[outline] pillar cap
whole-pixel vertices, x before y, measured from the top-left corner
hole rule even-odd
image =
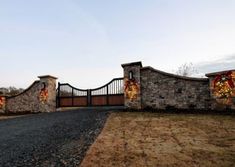
[[[207,73],[206,76],[209,77],[215,76],[218,75],[225,74],[230,71],[234,72],[233,71],[235,72],[235,69],[230,69],[232,70],[220,71],[211,73]]]
[[[120,65],[123,67],[128,66],[138,66],[142,67],[142,62],[140,61],[136,62],[133,62]]]
[[[43,76],[38,76],[38,78],[43,79],[44,78],[48,78],[57,79],[59,78],[49,75],[41,75]]]

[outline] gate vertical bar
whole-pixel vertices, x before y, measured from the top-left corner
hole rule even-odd
[[[89,106],[89,90],[87,88],[87,106]]]
[[[106,101],[106,105],[109,105],[109,90],[108,86],[110,85],[107,85],[107,90]]]
[[[57,94],[58,92],[57,97],[57,108],[61,107],[60,106],[60,82],[58,82],[58,90]]]
[[[74,106],[74,88],[72,88],[72,106]]]
[[[91,93],[90,89],[87,89],[87,106],[90,106],[91,104]]]

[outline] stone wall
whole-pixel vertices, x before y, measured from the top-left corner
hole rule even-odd
[[[222,72],[207,74],[206,76],[210,78],[198,78],[186,77],[168,73],[155,69],[151,67],[142,67],[142,62],[132,62],[134,63],[123,64],[125,84],[124,87],[125,103],[125,107],[132,109],[143,109],[147,108],[158,109],[168,109],[211,110],[220,110],[235,109],[235,70],[226,71]]]
[[[146,67],[141,69],[141,80],[142,102],[142,108],[146,108],[169,109],[205,109],[210,108],[210,98],[209,79],[200,79],[196,78],[182,77],[175,75],[156,70],[150,67]]]
[[[56,78],[48,75],[46,76],[39,76],[40,80],[36,81],[28,88],[23,92],[15,96],[8,97],[6,98],[5,113],[26,113],[47,112],[51,112],[56,111]]]
[[[40,81],[35,81],[34,83],[23,92],[18,95],[14,96],[8,97],[6,101],[6,112],[9,113],[14,113],[31,112],[37,112],[39,108],[38,107],[38,97],[40,85]]]

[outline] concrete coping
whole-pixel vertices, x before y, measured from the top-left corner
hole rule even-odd
[[[178,75],[170,73],[165,72],[160,70],[155,69],[149,66],[141,68],[141,70],[151,70],[155,72],[157,72],[164,75],[172,77],[186,80],[199,81],[208,81],[208,78],[200,78],[190,77]]]
[[[235,69],[231,69],[231,70],[220,71],[211,73],[207,73],[206,76],[209,77],[215,76],[218,75],[225,74],[230,71],[234,71],[235,73]]]
[[[44,78],[48,78],[57,79],[59,78],[49,75],[41,75],[43,76],[38,76],[38,78],[43,79]]]
[[[133,62],[120,65],[123,67],[128,66],[138,66],[142,67],[142,62],[140,61],[136,62]]]

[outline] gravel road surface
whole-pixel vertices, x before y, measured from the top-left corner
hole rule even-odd
[[[55,167],[72,166],[78,166],[84,156],[86,151],[93,142],[102,129],[105,122],[110,112],[106,109],[94,110],[96,109],[79,109],[79,110],[49,113],[44,113],[24,116],[0,121],[0,167],[31,166]]]

